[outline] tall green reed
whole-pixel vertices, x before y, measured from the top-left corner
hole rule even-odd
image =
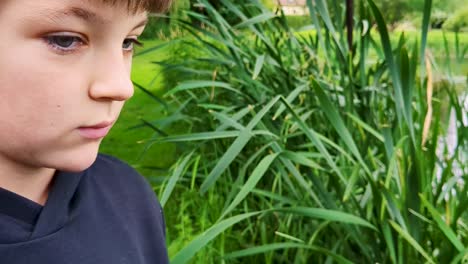
[[[281,12],[272,13],[256,1],[238,6],[229,0],[221,0],[223,15],[206,0],[199,0],[198,4],[204,7],[205,14],[188,12],[189,19],[178,23],[189,36],[173,45],[186,53],[180,63],[158,62],[167,66],[167,78],[178,82],[164,95],[175,109],[168,122],[184,122],[187,134],[156,137],[150,143],[173,142],[178,146],[181,156],[161,196],[163,204],[171,200],[177,185],[187,185],[200,191],[200,199],[209,199],[215,192],[223,207],[214,222],[173,256],[172,263],[187,263],[216,238],[222,238],[216,258],[205,262],[323,263],[335,261],[339,263],[457,263],[467,259],[467,174],[466,155],[468,144],[466,125],[463,121],[466,111],[451,83],[446,83],[441,91],[433,94],[432,66],[425,57],[431,0],[425,1],[420,41],[410,43],[402,32],[396,45],[392,45],[382,14],[372,0],[360,1],[356,16],[353,47],[348,46],[342,24],[343,18],[338,15],[331,19],[326,1],[307,1],[311,19],[315,29],[315,34],[297,34],[290,28]],[[448,150],[445,137],[448,117],[438,114],[441,104],[441,93],[449,97],[448,108],[455,110],[456,150]],[[376,26],[380,39],[371,36],[372,25]],[[186,50],[193,50],[196,56],[190,56]]]

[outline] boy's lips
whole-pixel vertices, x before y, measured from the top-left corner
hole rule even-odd
[[[78,128],[80,135],[86,138],[91,139],[99,139],[105,137],[108,133],[112,126],[114,122],[110,122],[102,122],[95,125],[89,126],[83,126]]]

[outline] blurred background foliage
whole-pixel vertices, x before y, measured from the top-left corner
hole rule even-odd
[[[168,16],[154,15],[144,34],[145,47],[136,52],[132,76],[138,91],[122,113],[121,119],[102,146],[102,150],[127,160],[153,183],[166,215],[168,245],[172,263],[468,263],[468,184],[468,120],[467,67],[468,45],[466,6],[461,0],[371,1],[306,1],[307,15],[295,16],[284,15],[277,1],[180,0],[175,3]],[[346,17],[347,3],[353,6],[351,20]],[[120,142],[131,142],[120,147]]]
[[[377,0],[376,3],[380,10],[386,10],[383,13],[386,23],[393,27],[404,25],[414,30],[420,28],[422,21],[421,12],[424,6],[424,0]],[[432,0],[431,27],[435,29],[443,28],[447,30],[454,31],[466,30],[468,26],[468,5],[465,0]],[[163,24],[160,19],[152,18],[142,37],[149,39],[164,36],[170,33],[168,25],[172,25],[172,28],[177,26],[174,20],[177,19],[186,17],[185,11],[191,9],[196,12],[196,0],[176,0],[173,5],[169,15],[173,20],[167,19]],[[288,19],[293,20],[291,25],[294,29],[304,25],[310,24],[310,16],[289,16]],[[260,2],[268,9],[273,11],[279,8],[278,0],[261,0]],[[344,4],[341,10],[329,9],[330,15],[333,18],[337,12],[344,12]],[[217,0],[209,2],[216,8],[222,7]],[[241,0],[234,3],[239,4],[244,4],[250,1]],[[333,0],[326,0],[328,6],[333,6]],[[221,15],[226,11],[220,10]]]

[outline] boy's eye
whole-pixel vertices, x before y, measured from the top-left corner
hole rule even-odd
[[[48,45],[62,53],[67,53],[72,52],[78,49],[82,46],[86,44],[86,43],[80,36],[59,34],[56,35],[51,35],[44,37],[44,39]],[[142,46],[144,45],[135,38],[126,38],[122,44],[122,48],[125,52],[129,52],[133,51],[134,45]]]
[[[49,45],[53,48],[63,52],[72,51],[78,48],[85,43],[80,37],[71,35],[50,35],[45,37],[45,39],[48,45]]]
[[[140,46],[144,45],[136,39],[132,38],[128,38],[123,41],[122,46],[123,50],[128,51],[132,51],[134,47],[135,44],[139,46]]]
[[[67,48],[71,47],[74,43],[76,39],[75,37],[63,36],[54,36],[52,39],[52,40],[56,45],[61,47],[63,48]]]

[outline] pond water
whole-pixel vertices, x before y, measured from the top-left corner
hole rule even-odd
[[[453,175],[451,175],[455,182],[459,184],[465,184],[465,181],[468,174],[468,167],[465,166],[468,161],[468,153],[463,151],[463,149],[457,153],[455,151],[458,144],[458,134],[461,130],[456,129],[458,124],[464,128],[462,129],[467,129],[468,125],[468,91],[466,88],[466,78],[465,80],[465,90],[462,91],[459,97],[459,101],[463,112],[461,123],[457,124],[458,121],[456,115],[455,109],[450,109],[450,115],[446,134],[440,137],[438,141],[437,156],[443,161],[458,154],[458,161],[455,161],[452,165],[452,169]],[[443,169],[440,163],[437,166],[437,179],[440,180],[442,176]]]
[[[458,144],[459,133],[461,130],[457,129],[457,125],[462,126],[465,130],[468,126],[468,59],[459,60],[453,59],[449,60],[441,58],[436,58],[435,62],[439,72],[438,74],[443,76],[442,78],[454,84],[457,91],[460,104],[462,108],[462,120],[457,120],[455,109],[446,109],[450,112],[446,134],[440,137],[437,152],[438,157],[443,161],[448,157],[451,157],[456,154],[455,150]],[[466,179],[465,179],[468,174],[467,168],[464,164],[468,163],[468,153],[460,150],[457,155],[460,162],[454,162],[452,170],[453,173],[451,182],[455,182],[462,185],[465,184]],[[439,181],[441,178],[442,168],[440,163],[437,169],[437,177]],[[449,99],[445,100],[447,107],[442,106],[445,108],[450,107]],[[458,125],[457,121],[461,121]]]
[[[435,61],[437,66],[441,72],[447,74],[451,71],[452,76],[465,77],[465,79],[468,75],[468,58],[466,58],[460,61],[455,59],[451,59],[448,61],[444,58],[435,58]]]

